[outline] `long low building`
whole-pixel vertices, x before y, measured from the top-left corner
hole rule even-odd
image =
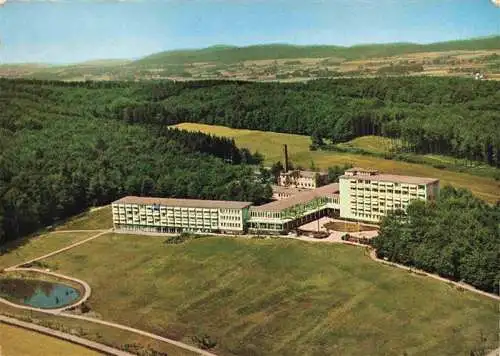
[[[285,233],[298,227],[299,226],[339,210],[339,186],[336,182],[313,190],[303,191],[296,194],[288,198],[276,201],[256,207],[251,207],[250,212],[249,227],[249,231],[255,233]]]
[[[382,174],[375,170],[351,168],[336,183],[309,190],[301,190],[297,188],[278,197],[279,200],[259,206],[252,206],[250,202],[159,198],[128,196],[112,203],[114,229],[141,232],[177,233],[181,232],[242,234],[248,231],[252,233],[283,234],[295,229],[302,225],[325,216],[333,216],[351,220],[377,222],[389,212],[399,209],[405,211],[411,200],[421,200],[428,201],[436,199],[439,191],[439,179]]]
[[[251,202],[184,199],[175,199],[146,197],[128,196],[112,203],[113,224],[116,230],[121,230],[143,232],[172,233],[187,232],[205,233],[218,232],[236,234],[244,233],[249,217],[249,209]]]

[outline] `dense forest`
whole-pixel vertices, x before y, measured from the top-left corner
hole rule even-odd
[[[89,206],[105,204],[127,194],[193,198],[244,200],[258,202],[267,201],[271,195],[270,187],[255,181],[252,167],[238,164],[244,161],[253,164],[256,157],[236,148],[232,140],[176,130],[166,130],[156,126],[130,124],[93,115],[91,111],[99,111],[101,104],[125,94],[129,88],[117,86],[81,87],[65,87],[59,84],[0,81],[0,243],[26,234],[61,219],[80,212]]]
[[[407,210],[407,215],[397,212],[385,218],[381,226],[381,233],[374,241],[378,257],[422,269],[458,281],[463,281],[488,292],[499,293],[500,273],[500,204],[491,206],[476,198],[468,191],[446,187],[441,190],[438,201],[426,203],[418,201],[412,202]]]
[[[258,163],[261,157],[236,148],[232,140],[168,129],[168,125],[184,122],[199,122],[243,128],[305,134],[340,142],[359,136],[373,134],[403,139],[415,150],[421,152],[437,152],[486,162],[494,166],[500,166],[500,82],[446,78],[409,78],[390,78],[322,80],[290,84],[212,81],[194,82],[66,82],[15,80],[0,80],[0,238],[16,237],[83,210],[90,205],[107,203],[122,195],[133,194],[264,201],[270,197],[270,188],[255,181],[250,167],[245,163]]]
[[[496,167],[500,166],[500,83],[493,81],[477,81],[470,79],[417,77],[322,80],[292,84],[274,83],[227,82],[215,81],[175,83],[169,82],[155,83],[137,90],[136,96],[118,100],[107,107],[107,113],[128,122],[144,122],[168,125],[183,122],[197,122],[223,125],[231,127],[319,136],[337,142],[343,142],[359,136],[376,135],[402,139],[405,149],[418,153],[438,153],[483,162]]]

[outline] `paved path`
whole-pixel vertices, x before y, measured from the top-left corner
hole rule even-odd
[[[74,278],[57,273],[33,268],[13,268],[8,271],[23,271],[34,272],[51,276],[58,278],[72,281],[81,285],[84,290],[84,294],[75,303],[60,308],[54,309],[42,309],[25,305],[21,305],[13,303],[5,299],[0,297],[0,302],[9,305],[9,306],[27,310],[37,311],[41,311],[47,313],[54,314],[58,314],[64,311],[75,308],[79,306],[89,299],[91,292],[91,288],[85,281]]]
[[[0,322],[14,326],[19,327],[40,333],[54,337],[80,345],[103,353],[108,355],[123,356],[133,356],[133,354],[123,351],[98,343],[70,334],[55,330],[49,328],[34,324],[25,322],[12,318],[0,315]]]
[[[81,245],[97,238],[112,231],[110,228],[109,230],[75,230],[61,231],[58,233],[85,232],[90,232],[94,231],[99,233],[88,238],[52,252],[25,262],[9,267],[4,270],[12,272],[19,271],[30,271],[72,281],[81,285],[84,289],[84,295],[76,303],[57,309],[43,309],[12,303],[6,299],[0,298],[0,302],[15,308],[34,311],[42,313],[86,321],[103,325],[127,331],[154,339],[159,341],[168,343],[183,349],[205,356],[215,356],[215,354],[209,352],[181,342],[144,331],[116,323],[74,314],[64,313],[64,311],[77,307],[86,301],[91,296],[91,288],[85,281],[46,270],[19,267],[21,266],[59,254]],[[15,319],[5,317],[0,315],[0,321],[4,318],[15,320],[17,322],[27,324],[34,328],[36,327],[43,328],[37,325],[18,321]],[[57,330],[47,329],[55,333],[53,336],[59,337],[56,334],[65,335]],[[132,355],[128,353],[115,354],[117,353],[109,353],[112,355]],[[83,342],[87,341],[88,345],[93,344],[93,342],[80,338]],[[71,337],[77,338],[72,335],[66,334]],[[65,339],[71,341],[71,339]]]
[[[66,251],[90,241],[95,239],[103,235],[112,231],[111,228],[107,230],[99,230],[98,229],[99,233],[88,238],[75,243],[60,249],[44,255],[24,262],[7,268],[6,267],[5,271],[12,271],[21,266],[43,259],[53,256]],[[76,232],[81,232],[85,230],[70,230],[68,231],[64,231],[69,233]],[[87,230],[84,232],[91,232],[96,230]]]
[[[500,296],[477,289],[469,284],[452,281],[443,277],[410,267],[396,263],[387,261],[377,258],[375,249],[369,247],[369,246],[348,241],[344,241],[334,238],[317,239],[309,237],[301,236],[296,237],[294,236],[284,236],[285,238],[289,238],[308,242],[317,243],[341,243],[349,245],[357,246],[366,248],[370,250],[369,255],[371,259],[377,262],[381,263],[395,267],[405,270],[413,272],[420,275],[424,275],[439,281],[454,285],[458,288],[462,288],[477,294],[491,298],[500,301]]]
[[[217,356],[214,354],[209,352],[195,347],[172,339],[167,338],[151,333],[138,329],[130,327],[120,324],[99,319],[87,317],[82,315],[78,315],[65,313],[61,313],[60,316],[87,321],[90,322],[108,326],[127,331],[140,335],[148,337],[159,341],[168,343],[176,346],[183,349],[205,356]]]

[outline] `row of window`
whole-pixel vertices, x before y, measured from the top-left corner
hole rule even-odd
[[[235,223],[221,223],[220,225],[221,227],[225,227],[240,228],[241,226],[241,224]]]

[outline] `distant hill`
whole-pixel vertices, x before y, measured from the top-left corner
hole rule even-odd
[[[471,77],[476,73],[484,73],[487,79],[500,80],[500,36],[424,44],[407,43],[367,44],[348,47],[328,45],[317,45],[301,46],[286,44],[270,44],[241,47],[223,44],[200,49],[175,50],[157,53],[137,60],[95,60],[76,64],[58,65],[29,63],[21,64],[0,64],[0,77],[71,81],[98,80],[163,80],[167,79],[182,80],[229,79],[256,81],[302,81],[319,78],[422,75]]]
[[[167,51],[153,54],[132,63],[139,65],[179,65],[188,63],[207,62],[214,62],[228,64],[249,60],[270,60],[290,58],[317,58],[336,57],[351,60],[393,56],[410,53],[451,51],[460,50],[484,50],[500,48],[500,36],[489,37],[424,44],[406,43],[372,44],[357,45],[349,47],[326,45],[299,46],[295,45],[283,44],[256,45],[244,47],[226,46],[228,45],[214,46],[203,49]]]

